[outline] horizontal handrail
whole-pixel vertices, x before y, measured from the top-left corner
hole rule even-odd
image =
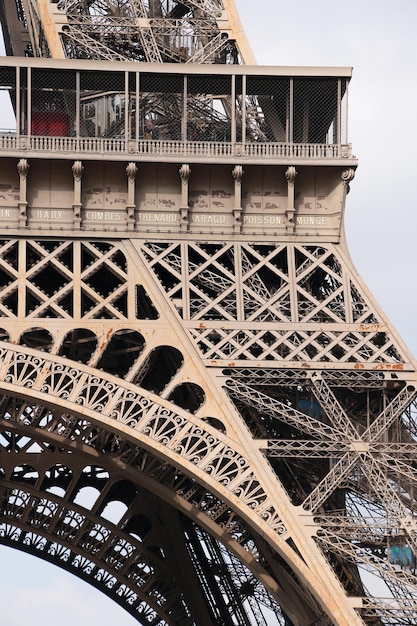
[[[10,132],[0,133],[0,151],[18,151],[43,152],[104,155],[124,155],[128,158],[133,156],[184,157],[199,157],[208,158],[225,157],[271,159],[329,159],[352,158],[351,144],[317,144],[258,142],[237,143],[212,141],[149,140],[143,139],[137,140],[126,140],[122,138],[40,136],[18,135]]]

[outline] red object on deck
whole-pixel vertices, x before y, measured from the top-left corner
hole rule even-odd
[[[32,116],[31,133],[32,135],[41,136],[69,136],[70,125],[69,124],[69,118],[66,113],[53,111],[48,111],[44,112],[34,112]]]

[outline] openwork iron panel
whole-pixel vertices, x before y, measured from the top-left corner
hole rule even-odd
[[[337,246],[234,244],[227,243],[211,244],[180,244],[150,242],[142,247],[142,251],[190,332],[204,359],[224,362],[228,360],[243,361],[254,359],[262,361],[333,364],[337,367],[377,364],[401,367],[407,358],[401,352],[352,271],[346,266]]]
[[[22,344],[16,348],[4,343],[2,380],[9,393],[18,388],[38,397],[36,406],[5,403],[4,421],[18,424],[11,430],[8,424],[2,434],[3,446],[23,456],[46,453],[45,434],[34,443],[23,434],[26,428],[37,428],[94,448],[139,468],[165,489],[157,507],[174,496],[182,505],[184,541],[192,572],[200,568],[198,527],[184,527],[191,510],[206,516],[207,550],[230,565],[237,558],[227,593],[234,595],[239,559],[272,591],[274,578],[305,597],[307,614],[316,615],[316,605],[296,576],[297,550],[285,548],[282,539],[293,537],[297,526],[305,528],[313,551],[317,549],[350,596],[365,596],[366,573],[381,576],[394,598],[407,596],[413,605],[413,575],[396,567],[393,554],[415,548],[412,495],[415,481],[410,464],[416,445],[415,405],[416,391],[406,354],[339,248],[334,245],[162,242],[73,241],[42,239],[3,240],[1,254],[3,340]],[[9,484],[4,542],[11,543],[20,536],[37,550],[50,544],[17,523],[26,501],[36,502],[34,520],[63,518],[69,533],[75,518],[89,519],[82,507],[74,509],[46,495],[18,491]],[[124,602],[140,621],[153,609],[162,621],[182,610],[191,618],[194,610],[173,586],[157,606],[137,589],[121,593],[120,581],[103,586],[85,573],[99,571],[90,564],[89,542],[78,544],[87,566],[79,570],[78,560],[69,560],[68,568]],[[234,433],[238,423],[251,434],[251,456],[266,457],[279,494],[278,500],[268,492]],[[269,551],[253,529],[264,525],[282,548],[278,569],[267,566]],[[215,620],[216,598],[208,570],[196,576],[209,599],[204,610]],[[374,598],[363,613],[365,621],[392,614],[391,606]],[[111,538],[118,558],[106,549],[110,565],[123,570],[121,551],[131,560],[134,549]],[[286,614],[296,616],[294,591],[287,603],[277,591],[274,600],[265,600],[280,620],[277,599]],[[226,531],[232,557],[222,557],[222,548],[212,540]],[[69,484],[71,471],[56,461],[54,472]],[[248,598],[244,613],[256,611],[258,623],[268,619]],[[215,402],[212,384],[223,386],[222,409]],[[23,476],[43,476],[36,467],[25,469],[28,461],[22,461]],[[206,377],[199,376],[196,358],[204,361]],[[51,533],[57,546],[68,535]],[[91,520],[93,534],[104,524]],[[409,620],[408,611],[401,607],[402,620]],[[116,499],[124,496],[120,486],[115,488]],[[132,432],[132,444],[120,431]],[[159,341],[152,341],[156,328],[160,328]],[[109,373],[103,378],[94,367]],[[95,420],[108,420],[97,428]],[[34,522],[38,528],[50,523]]]

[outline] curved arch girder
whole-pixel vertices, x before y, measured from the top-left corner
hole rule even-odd
[[[246,506],[255,511],[261,524],[265,524],[277,535],[284,534],[285,528],[268,495],[253,472],[250,463],[227,436],[152,393],[81,365],[66,362],[58,357],[43,354],[20,347],[0,347],[1,366],[0,371],[0,390],[8,394],[31,398],[37,397],[43,404],[68,409],[69,413],[98,422],[114,432],[122,430],[125,436],[155,450],[188,473],[197,474],[243,513]]]
[[[243,518],[254,529],[254,516],[257,521],[255,530],[268,541],[315,596],[318,602],[322,602],[323,595],[320,581],[285,540],[286,529],[277,512],[273,502],[255,474],[250,462],[240,452],[237,444],[215,429],[201,423],[194,417],[173,407],[169,403],[148,392],[85,367],[66,362],[58,357],[47,355],[5,344],[0,353],[2,360],[0,371],[1,383],[0,388],[4,393],[26,398],[36,399],[44,405],[57,408],[101,426],[114,433],[119,433],[128,440],[138,442],[142,446],[179,467],[188,475],[203,483]],[[326,607],[331,615],[333,610],[340,611],[338,605]],[[71,429],[75,425],[68,420],[67,428]]]
[[[263,589],[267,588],[277,597],[284,610],[293,612],[284,587],[292,587],[294,583],[284,570],[280,576],[285,581],[277,585],[276,578],[265,569],[266,560],[258,551],[259,538],[249,532],[221,501],[215,502],[206,491],[179,473],[178,469],[144,451],[133,444],[128,445],[119,438],[117,452],[108,450],[100,455],[107,438],[114,436],[96,427],[85,427],[85,421],[72,419],[73,429],[63,435],[62,422],[48,410],[36,405],[32,407],[13,398],[8,399],[3,397],[3,412],[9,415],[2,423],[0,443],[6,453],[2,455],[4,478],[0,478],[0,485],[3,495],[0,505],[0,542],[22,549],[61,566],[100,589],[137,618],[148,624],[141,600],[146,602],[147,594],[151,594],[150,611],[156,611],[165,624],[187,624],[187,606],[193,603],[190,571],[186,577],[186,590],[177,587],[176,580],[182,580],[186,568],[188,544],[180,559],[172,555],[172,534],[175,530],[175,553],[184,533],[184,519],[190,519],[185,526],[188,537],[198,532],[223,544],[228,554],[225,563],[235,561],[244,572],[239,584],[246,579],[266,603],[280,616],[279,608]],[[105,504],[121,495],[115,488],[121,481],[135,486],[136,495],[122,498],[129,505],[118,526],[104,516]],[[102,491],[86,503],[78,504],[77,486],[89,485],[94,485]],[[138,515],[153,516],[153,522],[141,533],[133,519]],[[213,618],[205,619],[200,604],[190,614],[198,614],[200,626],[211,626]],[[168,533],[164,540],[146,532],[155,525]],[[225,532],[224,518],[233,526],[233,533]],[[57,495],[51,487],[63,486],[64,495]],[[92,470],[98,458],[106,469]],[[196,504],[199,497],[208,508],[204,510]],[[125,458],[130,458],[131,466],[125,464]],[[75,429],[79,431],[79,438],[74,436]],[[307,615],[310,609],[302,608]]]

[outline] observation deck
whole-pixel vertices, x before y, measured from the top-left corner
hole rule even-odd
[[[9,95],[14,115],[0,122],[0,157],[3,161],[1,179],[3,198],[0,210],[0,225],[4,228],[54,229],[177,233],[194,232],[229,236],[231,232],[252,235],[307,235],[334,241],[340,236],[341,196],[335,189],[341,185],[341,172],[354,170],[357,164],[348,141],[348,88],[352,68],[268,67],[232,65],[187,65],[148,63],[38,59],[40,58],[3,58],[0,67],[0,89]],[[312,203],[316,204],[321,197],[325,213],[311,210]],[[296,175],[304,187],[293,188]]]
[[[246,162],[288,163],[289,159],[302,163],[314,159],[316,163],[327,164],[353,158],[347,136],[347,89],[351,74],[351,68],[252,67],[231,65],[181,66],[172,64],[124,63],[18,58],[2,58],[0,69],[0,89],[9,92],[16,116],[14,132],[1,133],[0,154],[20,154],[31,155],[53,150],[55,158],[65,158],[70,154],[82,159],[123,159],[140,156],[141,160],[176,161],[185,158],[193,162],[219,161]]]

